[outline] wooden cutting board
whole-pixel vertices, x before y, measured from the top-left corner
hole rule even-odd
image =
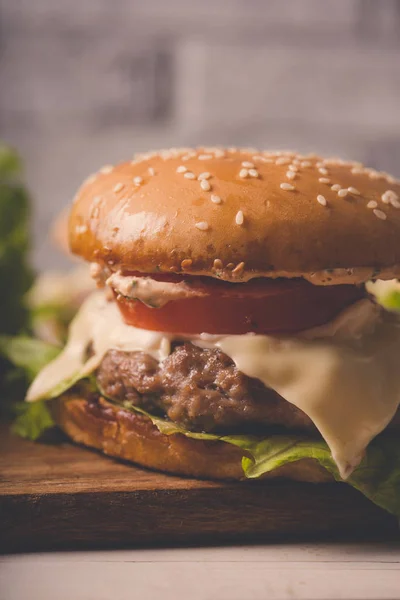
[[[399,536],[396,520],[365,499],[361,494],[344,484],[308,484],[285,481],[226,483],[194,480],[161,474],[119,462],[73,444],[59,434],[49,443],[32,443],[11,435],[7,426],[2,426],[0,433],[0,548],[2,552],[111,547],[213,543],[305,539],[395,539]]]

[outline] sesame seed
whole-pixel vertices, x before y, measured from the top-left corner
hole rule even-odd
[[[207,222],[206,221],[202,221],[195,224],[195,227],[200,230],[204,231],[208,230],[209,226]]]
[[[243,211],[239,210],[236,215],[235,220],[235,221],[237,225],[242,225],[244,222],[244,216]]]
[[[195,179],[195,176],[193,172],[188,171],[184,173],[184,177],[188,179]]]
[[[306,168],[304,167],[309,167],[313,164],[309,161],[302,161],[301,163],[300,161],[300,166]]]
[[[297,172],[291,171],[287,171],[286,173],[286,177],[291,180],[295,179],[297,174],[295,173]]]
[[[122,190],[124,188],[124,184],[120,182],[118,183],[116,183],[113,189],[114,192],[118,192]]]
[[[181,263],[181,264],[182,269],[190,268],[190,267],[192,264],[192,260],[190,259],[184,259]]]
[[[210,178],[211,177],[211,173],[207,172],[204,172],[200,174],[199,173],[198,180],[206,180]]]
[[[87,227],[86,225],[80,225],[75,228],[75,232],[78,234],[81,234],[86,232],[88,228]]]
[[[264,157],[263,157],[259,155],[254,155],[256,156],[252,156],[252,160],[255,161],[264,161]]]
[[[201,154],[196,157],[200,160],[208,160],[213,158],[211,154]]]
[[[96,206],[101,203],[102,199],[102,197],[100,196],[95,196],[92,201],[92,205],[95,206]]]
[[[136,186],[142,185],[140,184],[143,182],[143,178],[139,176],[137,176],[133,178],[133,181]]]
[[[400,201],[398,199],[394,198],[393,199],[392,197],[391,204],[394,208],[399,209],[400,207]]]
[[[381,178],[381,173],[373,169],[368,169],[367,171],[369,179],[377,179]]]
[[[378,203],[376,201],[372,200],[367,203],[367,208],[373,209],[377,207],[378,205]]]
[[[155,175],[155,171],[154,168],[150,167],[148,168],[148,172],[150,176],[154,176]]]
[[[381,220],[385,220],[387,219],[387,215],[381,210],[377,209],[373,209],[373,214],[374,212],[375,216]]]
[[[318,168],[319,173],[323,175],[328,175],[328,170],[325,168],[323,167],[319,167],[321,168]]]
[[[348,189],[344,188],[343,188],[338,191],[338,196],[341,197],[346,197],[348,194]]]
[[[112,172],[113,168],[113,166],[111,165],[105,165],[100,169],[100,173],[104,174],[108,174]]]
[[[233,265],[235,264],[231,262],[227,264],[227,269],[233,269],[235,265]]]
[[[223,268],[223,264],[221,260],[219,259],[215,259],[213,263],[213,267],[216,269],[221,269]]]
[[[255,177],[255,178],[259,177],[259,173],[258,173],[257,169],[252,168],[254,169],[249,169],[249,174],[251,177]]]
[[[221,158],[225,157],[225,151],[221,149],[216,149],[214,152],[215,159],[216,158]]]
[[[179,173],[185,173],[187,171],[187,167],[183,165],[181,165],[177,167],[176,172]]]
[[[348,188],[348,192],[354,195],[360,195],[360,192],[356,188],[351,186],[351,187]]]
[[[355,167],[351,169],[351,173],[354,174],[362,174],[364,170],[362,170],[364,169],[359,167]]]
[[[246,168],[242,168],[239,173],[239,177],[241,178],[245,178],[248,177],[249,172],[248,171]]]
[[[255,167],[254,163],[247,161],[243,161],[241,164],[243,167],[251,169]]]
[[[391,204],[393,199],[396,200],[398,200],[398,195],[392,190],[388,190],[384,192],[381,197],[382,202],[386,204]]]
[[[91,218],[97,218],[99,215],[99,207],[97,206],[93,206],[91,212]]]
[[[292,185],[284,182],[280,184],[280,188],[284,190],[291,191],[295,189],[296,188]]]
[[[200,184],[201,188],[205,191],[210,191],[211,187],[210,183],[207,180],[203,179],[200,182]]]
[[[327,206],[327,202],[325,197],[322,195],[317,195],[317,201],[323,206]]]
[[[289,158],[285,157],[279,157],[275,162],[276,165],[284,165],[289,163],[292,161]]]
[[[330,184],[330,179],[325,177],[322,177],[318,179],[319,182],[325,184]]]
[[[331,186],[331,189],[334,191],[338,191],[342,188],[341,187],[339,184],[335,184]]]
[[[221,204],[221,198],[217,195],[211,195],[211,201],[215,204]]]
[[[288,170],[291,171],[296,172],[298,171],[298,167],[295,165],[293,164],[291,164],[288,166]]]
[[[235,276],[239,275],[243,272],[245,265],[245,263],[244,262],[240,262],[232,271],[232,275]]]

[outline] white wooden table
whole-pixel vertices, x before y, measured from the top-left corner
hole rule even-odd
[[[353,545],[349,544],[303,544],[212,548],[140,550],[57,553],[6,556],[0,557],[0,600],[159,600],[290,600],[400,600],[400,544]]]

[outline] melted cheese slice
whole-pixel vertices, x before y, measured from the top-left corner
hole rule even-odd
[[[360,461],[369,442],[388,425],[399,407],[400,393],[399,359],[400,353],[400,324],[392,317],[388,317],[375,327],[374,332],[359,338],[342,339],[337,337],[312,339],[281,337],[250,334],[223,336],[202,335],[190,338],[191,342],[202,347],[219,348],[232,359],[238,369],[247,375],[259,379],[309,416],[329,446],[343,478],[347,478]],[[63,381],[71,379],[79,373],[82,378],[95,370],[108,350],[143,351],[162,361],[170,352],[171,341],[180,337],[141,329],[124,324],[115,303],[107,301],[103,292],[95,292],[84,303],[71,325],[68,342],[59,356],[42,370],[28,390],[27,401],[33,401],[52,397],[52,390]],[[85,359],[89,343],[94,351],[90,359]]]

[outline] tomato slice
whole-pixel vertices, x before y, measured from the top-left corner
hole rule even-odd
[[[243,283],[231,283],[209,278],[183,277],[175,275],[150,275],[159,281],[186,281],[194,288],[199,288],[206,295],[171,301],[159,308],[148,307],[140,301],[118,296],[116,300],[124,320],[127,324],[146,329],[172,333],[193,334],[205,333],[216,334],[242,334],[250,332],[269,334],[293,333],[321,325],[329,321],[347,306],[362,298],[365,294],[363,286],[348,285],[316,286],[302,279],[258,279]],[[142,276],[145,274],[133,273]]]

